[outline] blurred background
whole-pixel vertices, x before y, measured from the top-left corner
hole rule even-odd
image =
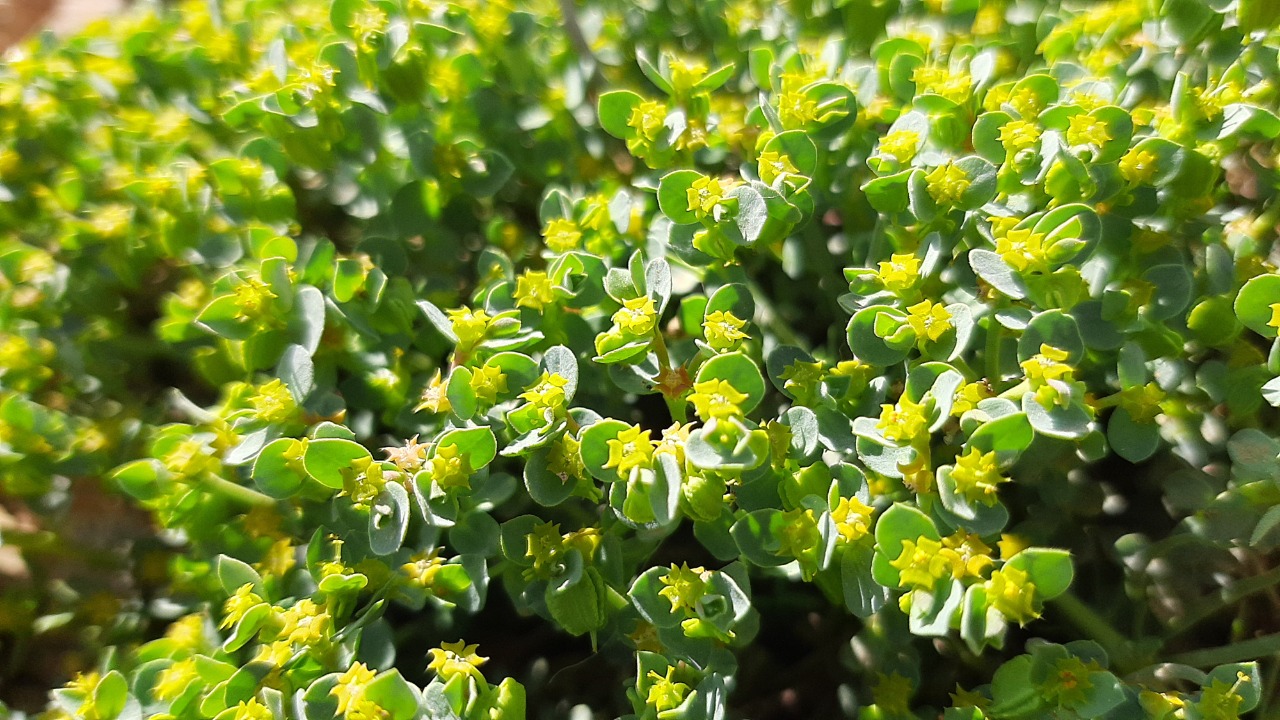
[[[120,10],[127,0],[0,0],[0,53],[31,33],[47,28],[59,33],[73,32],[89,22],[109,15]]]

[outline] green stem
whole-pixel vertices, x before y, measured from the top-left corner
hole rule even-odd
[[[1265,243],[1268,249],[1275,238],[1277,225],[1280,225],[1280,202],[1275,201],[1251,224],[1249,234],[1256,242]]]
[[[1280,654],[1280,633],[1245,640],[1220,647],[1203,649],[1175,655],[1168,658],[1169,662],[1199,667],[1210,667],[1228,663],[1249,661],[1273,655]]]
[[[1002,379],[1000,372],[999,354],[1003,328],[996,319],[993,313],[988,319],[984,357],[984,362],[986,373],[986,379],[996,393],[1001,392]]]
[[[1247,597],[1267,590],[1280,584],[1280,566],[1265,573],[1238,581],[1222,589],[1216,599],[1185,617],[1165,635],[1165,641],[1167,642]]]
[[[1134,656],[1133,648],[1127,637],[1116,629],[1105,618],[1092,608],[1084,603],[1069,590],[1053,600],[1054,605],[1073,624],[1091,639],[1099,643],[1107,653],[1113,665],[1123,670],[1140,664]]]
[[[673,371],[667,346],[660,328],[655,323],[653,346],[659,362],[659,378],[668,377]],[[661,393],[673,422],[684,423],[687,416],[687,401],[680,397],[673,397],[665,392]]]
[[[202,481],[205,489],[232,500],[251,506],[274,506],[276,502],[273,498],[250,488],[242,486],[219,477],[208,475]]]
[[[1017,401],[1025,394],[1030,391],[1030,384],[1026,379],[1016,385],[998,394],[998,397]]]

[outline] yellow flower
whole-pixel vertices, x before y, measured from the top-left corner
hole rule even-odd
[[[578,248],[582,237],[582,233],[577,225],[573,220],[565,218],[558,218],[549,222],[543,232],[546,246],[555,253],[564,253]]]
[[[297,413],[297,405],[291,393],[285,384],[279,379],[275,379],[257,387],[254,395],[249,398],[249,402],[253,409],[257,419],[271,423],[281,423],[288,422],[294,419]]]
[[[1129,150],[1119,161],[1119,169],[1122,176],[1126,181],[1133,183],[1145,183],[1150,181],[1158,169],[1158,157],[1151,151],[1134,149]]]
[[[1156,383],[1152,382],[1139,387],[1131,388],[1122,392],[1119,406],[1127,411],[1135,422],[1146,423],[1153,422],[1158,414],[1162,411],[1161,404],[1167,395]]]
[[[159,673],[153,689],[153,694],[157,699],[169,701],[176,699],[180,696],[191,686],[199,682],[199,675],[197,666],[194,658],[188,658],[174,663]]]
[[[685,444],[688,440],[694,423],[683,423],[676,422],[662,431],[662,436],[655,449],[655,454],[667,453],[674,456],[679,466],[683,467],[685,459]]]
[[[953,163],[949,162],[939,166],[925,176],[926,189],[935,202],[941,205],[953,205],[961,199],[967,191],[971,183],[971,179],[964,170]]]
[[[817,101],[809,98],[805,93],[797,91],[788,91],[780,94],[778,99],[779,105],[779,118],[783,126],[788,129],[798,129],[816,119],[818,115]]]
[[[783,380],[783,389],[803,403],[807,403],[812,401],[823,378],[824,364],[820,361],[808,362],[797,360],[786,367],[780,375],[780,379]]]
[[[832,519],[835,524],[841,542],[850,543],[868,535],[871,531],[871,525],[870,521],[874,510],[857,498],[845,498],[841,497],[831,512]]]
[[[1020,363],[1027,378],[1035,388],[1051,380],[1058,380],[1071,381],[1074,368],[1064,362],[1069,356],[1067,351],[1042,343],[1039,353]]]
[[[951,473],[957,491],[968,500],[991,506],[997,502],[996,493],[1000,484],[1009,481],[999,471],[995,452],[982,453],[976,448],[970,448],[968,453],[957,457]]]
[[[445,563],[444,559],[440,558],[438,549],[432,549],[422,551],[410,557],[409,561],[401,566],[400,570],[407,576],[410,583],[420,588],[430,588],[434,583],[435,578]]]
[[[950,564],[952,577],[956,579],[973,578],[980,578],[994,563],[991,553],[991,548],[981,541],[980,537],[962,530],[942,539],[943,550],[941,552]]]
[[[802,560],[802,571],[806,572],[804,559],[813,555],[818,549],[821,543],[821,534],[815,513],[812,509],[798,508],[783,513],[782,529],[780,533],[778,555]]]
[[[920,138],[919,134],[912,130],[900,129],[889,132],[881,138],[878,151],[882,155],[891,155],[900,163],[908,163],[916,154],[919,148]]]
[[[949,330],[953,328],[951,313],[940,303],[934,303],[928,299],[907,308],[908,312],[907,322],[915,332],[918,338],[936,342]]]
[[[615,325],[631,335],[638,337],[646,335],[653,331],[657,320],[656,308],[653,299],[647,296],[643,296],[625,301],[622,308],[615,312],[611,319]]]
[[[687,63],[681,59],[671,58],[669,61],[670,81],[673,88],[677,94],[683,94],[692,89],[708,72],[707,66],[701,63],[695,62]]]
[[[1040,613],[1034,609],[1035,586],[1030,581],[1027,573],[1014,567],[1006,565],[1000,569],[993,572],[991,578],[984,584],[989,604],[1010,620],[1023,624],[1038,617]]]
[[[497,402],[497,395],[507,392],[506,376],[499,367],[486,365],[472,370],[470,386],[477,397],[491,404]]]
[[[911,589],[931,590],[940,579],[951,574],[951,564],[940,541],[921,536],[916,541],[902,540],[902,550],[897,559],[890,561],[890,565],[899,571],[899,587]]]
[[[557,476],[565,483],[585,477],[585,466],[580,455],[580,441],[567,432],[551,444],[547,458],[547,470]]]
[[[536,311],[540,311],[548,304],[554,300],[554,288],[547,274],[541,271],[527,271],[518,276],[514,295],[516,307],[528,307]]]
[[[928,424],[928,419],[923,411],[924,407],[923,403],[915,403],[904,395],[900,399],[897,407],[890,404],[882,404],[882,412],[876,427],[890,442],[900,442],[905,441],[909,443],[926,431]]]
[[[671,610],[674,614],[683,608],[696,613],[697,605],[707,590],[707,583],[711,576],[710,572],[701,567],[690,568],[685,562],[680,568],[672,564],[668,572],[658,578],[664,587],[658,591],[659,595],[667,599],[671,605]]]
[[[628,126],[635,130],[638,136],[644,140],[651,142],[656,141],[659,132],[663,129],[668,110],[663,103],[655,101],[645,101],[634,107],[628,121]]]
[[[518,396],[535,406],[557,410],[564,407],[566,400],[565,388],[569,381],[557,373],[549,373],[544,371],[542,375],[534,385]]]
[[[1023,150],[1034,147],[1039,141],[1041,134],[1041,130],[1035,122],[1026,120],[1014,120],[1001,127],[999,139],[1008,153],[1015,154]]]
[[[337,713],[346,714],[352,703],[362,697],[366,686],[375,678],[376,672],[368,668],[362,663],[356,662],[346,671],[338,676],[335,686],[331,689],[330,694],[337,698]]]
[[[224,617],[220,627],[224,629],[230,628],[237,624],[247,613],[252,608],[263,603],[263,599],[253,592],[253,584],[245,583],[237,589],[237,591],[224,602],[223,611]]]
[[[730,311],[715,311],[707,315],[703,322],[704,335],[709,346],[718,352],[723,352],[733,349],[740,340],[750,336],[741,329],[746,325],[745,321],[738,318]]]
[[[461,453],[456,444],[440,445],[430,461],[432,480],[442,489],[462,488],[469,489],[470,477],[472,470],[467,456]]]
[[[279,538],[270,545],[262,560],[255,565],[264,576],[282,577],[297,564],[293,544],[289,538]]]
[[[705,422],[716,419],[742,416],[741,404],[749,398],[732,386],[726,379],[712,379],[693,384],[693,392],[688,399],[694,406],[699,417]]]
[[[966,384],[957,391],[952,410],[952,415],[958,417],[971,410],[976,409],[978,403],[982,400],[993,397],[993,393],[984,382],[980,381]]]
[[[279,636],[293,645],[313,646],[327,639],[331,624],[331,616],[308,598],[304,598],[280,615],[283,625]]]
[[[201,647],[205,641],[205,616],[201,613],[192,613],[181,618],[171,624],[165,633],[165,637],[171,640],[180,647],[186,649],[195,649]]]
[[[1043,271],[1047,265],[1044,242],[1045,234],[1033,232],[1030,228],[1008,230],[1003,237],[998,237],[996,241],[996,252],[1011,267],[1021,272]]]
[[[714,211],[723,200],[724,189],[718,179],[710,176],[701,176],[687,189],[687,209],[700,217],[704,217]]]
[[[464,308],[450,309],[447,313],[452,325],[454,333],[458,338],[458,344],[460,348],[470,349],[484,339],[491,325],[493,319],[482,309],[472,310]]]
[[[792,176],[799,175],[799,171],[794,166],[787,155],[772,151],[767,151],[760,154],[758,160],[759,176],[761,181],[768,185],[773,186],[777,180],[781,179],[785,180]]]
[[[875,704],[883,713],[892,716],[905,716],[910,714],[909,701],[914,689],[910,680],[901,674],[895,672],[888,675],[877,673],[877,681],[872,690],[872,698]]]
[[[414,410],[426,410],[438,414],[451,411],[451,405],[447,395],[447,382],[442,379],[441,373],[438,369],[432,379],[423,390],[420,401]]]
[[[476,654],[477,644],[466,645],[463,640],[452,643],[444,643],[438,648],[431,648],[428,652],[431,657],[428,668],[437,674],[440,679],[446,683],[454,677],[467,676],[473,678],[478,682],[483,682],[484,678],[477,668],[489,659]]]
[[[250,698],[249,700],[240,702],[235,706],[232,720],[273,720],[274,716],[269,708],[255,698]]]
[[[247,277],[233,289],[234,302],[242,317],[253,319],[263,315],[267,308],[270,300],[277,297],[261,279],[254,277]]]
[[[944,67],[927,65],[921,65],[913,71],[912,80],[916,83],[917,94],[931,93],[940,95],[958,104],[964,103],[970,95],[972,80],[970,75],[965,72],[954,73]]]
[[[895,293],[900,293],[913,287],[919,278],[921,262],[914,254],[895,254],[891,255],[890,261],[879,261],[877,276],[886,289]]]
[[[1080,113],[1070,118],[1069,125],[1066,135],[1068,142],[1072,145],[1092,145],[1096,147],[1100,147],[1112,139],[1106,122],[1090,114]]]
[[[668,666],[665,676],[650,670],[646,677],[653,682],[646,696],[646,705],[653,708],[658,714],[677,708],[685,699],[690,689],[687,684],[673,681],[672,675],[675,671],[675,667]]]
[[[627,479],[633,469],[648,467],[652,461],[655,445],[649,437],[650,431],[633,426],[621,432],[613,439],[607,440],[608,452],[608,459],[604,467],[615,469],[621,479]]]

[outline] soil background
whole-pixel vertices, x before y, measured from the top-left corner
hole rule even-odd
[[[93,20],[110,15],[122,9],[126,0],[0,0],[0,52],[34,32],[47,28],[59,33],[69,33],[74,32]]]

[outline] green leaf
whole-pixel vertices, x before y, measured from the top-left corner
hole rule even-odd
[[[548,585],[545,592],[545,601],[552,618],[567,632],[575,636],[597,631],[604,627],[607,620],[606,585],[598,572],[593,568],[581,569],[581,555],[572,551],[568,555],[570,563],[579,565],[578,573],[566,572],[563,582],[554,582]]]
[[[446,386],[446,393],[450,406],[450,411],[459,418],[463,420],[468,420],[474,417],[478,411],[478,399],[471,384],[473,375],[472,371],[468,367],[460,366],[455,368],[450,372]]]
[[[663,214],[677,224],[692,224],[698,222],[698,217],[693,211],[689,209],[688,192],[694,182],[703,176],[695,170],[678,170],[667,174],[661,178],[658,188],[658,199],[659,207]]]
[[[997,290],[1011,299],[1021,299],[1027,296],[1027,288],[1021,279],[1011,267],[995,252],[979,248],[971,251],[968,256],[969,264],[978,276]]]
[[[1030,446],[1034,438],[1034,432],[1025,413],[1019,412],[994,419],[984,423],[971,435],[965,449],[972,447],[984,453],[994,451],[998,453],[1002,462],[1011,462]]]
[[[1193,297],[1193,278],[1182,264],[1167,264],[1149,268],[1143,275],[1143,280],[1156,287],[1152,297],[1152,302],[1146,309],[1146,316],[1153,321],[1163,321],[1178,315],[1187,307]]]
[[[1031,679],[1033,659],[1030,655],[1020,655],[1005,663],[996,670],[992,682],[991,692],[993,701],[990,707],[990,714],[994,717],[1008,717],[1012,718],[1035,717],[1043,703],[1040,686]]]
[[[700,383],[712,380],[726,381],[739,392],[747,396],[740,406],[743,413],[748,414],[758,406],[764,397],[766,386],[762,373],[754,361],[741,352],[722,353],[705,362],[698,370],[695,383]]]
[[[1273,338],[1277,337],[1277,328],[1268,324],[1273,316],[1272,304],[1280,303],[1280,275],[1266,274],[1253,277],[1241,288],[1234,305],[1237,316],[1245,326],[1264,337]]]
[[[1046,436],[1066,440],[1077,440],[1086,436],[1091,428],[1091,420],[1088,410],[1078,399],[1073,398],[1071,403],[1064,407],[1056,404],[1046,407],[1037,402],[1034,393],[1029,392],[1022,397],[1022,408],[1033,429],[1037,432]]]
[[[110,475],[111,479],[118,483],[127,494],[136,499],[145,502],[162,496],[168,485],[168,474],[161,463],[154,459],[140,459],[125,464],[112,471]]]
[[[606,419],[595,423],[583,430],[580,436],[580,455],[586,468],[595,478],[604,482],[615,482],[619,477],[615,469],[605,467],[609,458],[608,442],[617,438],[618,434],[630,428],[628,424],[617,420]]]
[[[1027,573],[1030,581],[1035,585],[1037,597],[1044,600],[1052,599],[1060,595],[1068,589],[1073,579],[1073,567],[1070,553],[1065,550],[1042,548],[1028,548],[1018,553],[1008,560],[1007,565]]]
[[[976,210],[992,200],[997,193],[996,168],[989,161],[977,156],[967,156],[956,161],[955,166],[963,170],[969,179],[969,185],[955,207],[965,210]]]
[[[846,608],[859,618],[867,618],[879,611],[890,597],[889,590],[876,582],[872,575],[873,550],[869,544],[860,542],[846,546],[841,553],[840,564],[841,587]]]
[[[328,487],[341,490],[344,486],[344,470],[348,473],[352,472],[351,467],[357,460],[372,461],[372,456],[367,449],[357,443],[348,440],[336,438],[314,439],[308,443],[303,455],[303,465],[307,473],[315,480]]]
[[[1128,410],[1122,407],[1115,410],[1108,421],[1107,432],[1108,443],[1116,453],[1128,461],[1136,463],[1150,458],[1158,448],[1160,443],[1159,426],[1154,422],[1135,423]]]
[[[750,185],[742,184],[733,189],[728,196],[737,199],[737,209],[734,215],[734,221],[740,234],[748,247],[761,238],[770,217],[770,210],[762,193]]]
[[[800,174],[812,178],[816,174],[818,167],[818,150],[812,139],[802,130],[789,130],[773,136],[765,145],[763,151],[768,152],[777,152],[786,156]]]
[[[1068,357],[1065,362],[1073,365],[1079,363],[1084,353],[1084,342],[1077,323],[1073,317],[1055,309],[1039,313],[1031,321],[1018,342],[1018,359],[1023,362],[1039,352],[1043,344],[1068,352]]]
[[[286,456],[298,447],[299,441],[289,438],[279,438],[266,445],[256,458],[251,471],[251,476],[255,483],[263,492],[272,497],[281,499],[291,497],[302,485],[304,478]]]
[[[730,532],[741,553],[743,558],[758,566],[771,567],[784,565],[792,559],[777,555],[781,548],[780,536],[785,521],[781,512],[775,509],[764,509],[749,513],[738,519],[731,528]]]
[[[407,490],[401,483],[392,481],[387,483],[371,504],[368,529],[370,548],[376,555],[383,556],[396,552],[402,545],[409,524],[410,506]]]
[[[750,470],[759,466],[769,456],[769,440],[764,431],[760,430],[718,432],[717,422],[692,431],[686,443],[686,457],[689,463],[698,468],[731,472]]]
[[[903,541],[908,540],[915,542],[924,537],[934,540],[940,540],[940,535],[932,520],[919,509],[896,501],[889,509],[882,513],[876,522],[874,532],[877,551],[890,560],[896,560],[903,551]]]
[[[365,686],[363,697],[375,704],[392,720],[412,720],[419,715],[419,694],[416,688],[403,678],[397,670],[393,669],[380,674]]]
[[[846,332],[848,344],[855,355],[865,362],[880,366],[890,366],[902,362],[915,344],[915,335],[906,323],[906,315],[895,308],[881,305],[861,309],[850,319]]]
[[[436,443],[436,448],[452,445],[456,445],[461,453],[466,455],[473,473],[487,466],[497,456],[497,448],[496,439],[492,430],[488,427],[474,427],[451,430],[443,434]]]
[[[277,375],[285,384],[296,402],[300,404],[304,402],[315,386],[315,374],[314,365],[307,349],[300,345],[294,344],[287,346],[277,368]]]
[[[262,579],[258,572],[246,563],[230,556],[219,554],[215,562],[216,575],[225,593],[232,596],[241,587],[247,584],[253,586],[255,592],[262,596],[263,592]]]
[[[875,210],[889,215],[905,212],[909,206],[908,183],[912,174],[913,170],[905,170],[896,174],[873,179],[864,184],[861,189],[867,200]]]
[[[113,720],[119,716],[124,709],[129,699],[128,684],[123,675],[118,670],[112,670],[101,677],[93,693],[93,708],[97,717],[103,720]]]
[[[540,447],[530,455],[525,465],[523,476],[526,489],[533,500],[544,507],[553,507],[567,500],[573,493],[575,485],[567,479],[551,472],[548,467],[549,450]]]
[[[625,90],[617,90],[604,93],[600,97],[598,107],[599,120],[602,128],[611,135],[617,138],[625,140],[632,138],[635,134],[635,130],[627,124],[633,112],[644,100],[641,96],[633,92]]]

